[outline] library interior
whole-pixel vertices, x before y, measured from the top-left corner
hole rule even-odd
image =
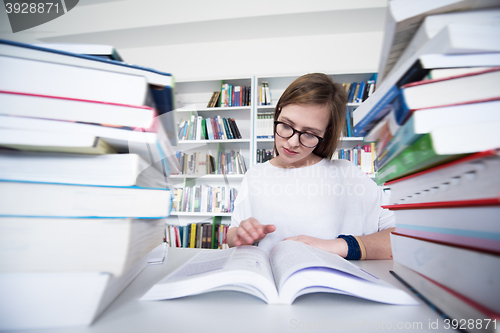
[[[0,9],[0,332],[191,332],[203,330],[223,332],[266,332],[323,331],[500,332],[500,2],[496,0],[275,0],[269,1],[77,0],[45,1],[5,0]]]

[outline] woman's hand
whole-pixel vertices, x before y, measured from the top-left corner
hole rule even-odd
[[[267,234],[275,231],[276,227],[273,225],[263,225],[259,223],[256,219],[252,217],[248,219],[241,222],[239,227],[235,228],[231,228],[228,232],[228,242],[229,246],[252,245],[254,242],[262,240]]]
[[[309,236],[303,235],[292,237],[284,239],[287,240],[291,240],[300,242],[328,252],[334,253],[339,255],[344,258],[348,255],[348,247],[347,243],[344,239],[340,238],[329,240],[321,239]]]

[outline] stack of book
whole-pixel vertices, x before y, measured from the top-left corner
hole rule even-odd
[[[244,158],[239,152],[232,150],[229,152],[219,152],[216,159],[211,155],[204,152],[185,153],[178,151],[176,154],[180,167],[180,174],[196,176],[201,176],[211,174],[245,174],[247,170]]]
[[[395,273],[443,315],[451,327],[475,331],[497,331],[496,320],[500,318],[500,280],[498,276],[500,264],[500,227],[498,220],[500,209],[500,176],[498,172],[500,164],[500,90],[496,87],[500,81],[500,30],[495,22],[500,12],[498,8],[470,10],[468,1],[452,1],[454,5],[442,6],[437,2],[420,4],[408,20],[398,19],[397,13],[404,1],[390,1],[388,14],[393,28],[385,31],[389,40],[405,22],[421,20],[421,24],[408,44],[410,48],[402,52],[405,58],[390,60],[395,64],[389,72],[381,65],[380,72],[388,73],[377,84],[379,89],[354,112],[354,134],[374,142],[377,155],[375,166],[377,182],[390,188],[392,202],[384,207],[395,211],[396,228],[391,237]],[[482,1],[475,4],[484,7],[498,4]],[[462,10],[458,12],[442,13],[452,10]]]
[[[221,218],[220,217],[213,217],[211,222],[209,221],[196,223],[192,223],[183,226],[173,225],[167,225],[167,242],[169,247],[197,248],[212,249],[224,249],[228,248],[227,239],[227,231],[229,226],[221,224]]]
[[[1,40],[0,45],[0,124],[0,272],[1,315],[0,330],[67,326],[90,324],[137,275],[146,265],[149,253],[162,244],[165,233],[165,218],[170,215],[171,195],[167,182],[168,172],[177,170],[176,160],[157,110],[166,112],[171,107],[163,103],[170,97],[154,98],[157,94],[171,94],[172,79],[170,75],[110,60]],[[155,84],[156,94],[149,86]]]
[[[177,136],[179,140],[216,140],[241,139],[242,137],[238,127],[234,119],[232,118],[223,118],[219,115],[212,118],[204,118],[200,116],[191,115],[190,119],[186,120],[181,119],[178,124],[178,132]]]

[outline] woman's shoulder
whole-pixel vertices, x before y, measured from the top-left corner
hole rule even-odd
[[[361,168],[349,161],[344,159],[334,159],[332,160],[324,159],[324,163],[325,167],[334,169],[346,178],[357,179],[363,181],[367,180],[373,182],[361,169]]]

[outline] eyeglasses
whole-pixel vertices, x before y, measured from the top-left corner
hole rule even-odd
[[[275,129],[276,134],[281,137],[285,139],[289,139],[297,133],[299,134],[299,141],[304,147],[309,148],[314,148],[325,139],[309,133],[299,131],[284,123],[279,121],[274,121]]]

